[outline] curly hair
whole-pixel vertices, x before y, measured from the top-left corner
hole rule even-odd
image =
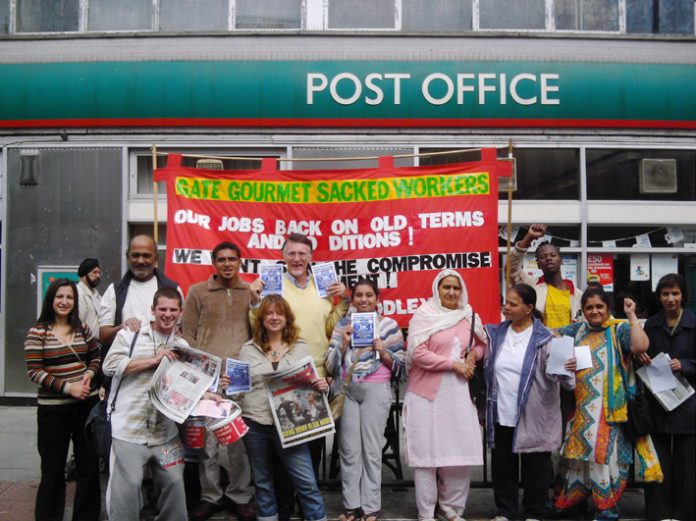
[[[299,331],[295,323],[295,317],[287,301],[281,295],[269,295],[262,300],[256,314],[253,326],[253,340],[262,348],[264,352],[268,352],[270,348],[268,333],[263,322],[266,315],[274,310],[286,318],[286,324],[282,332],[282,340],[290,346],[294,344],[299,337]]]

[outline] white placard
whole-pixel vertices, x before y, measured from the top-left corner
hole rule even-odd
[[[650,381],[652,392],[657,393],[664,391],[669,391],[677,388],[679,383],[675,377],[670,367],[670,356],[664,353],[660,353],[653,359],[650,364],[646,366],[646,373]]]
[[[574,352],[576,359],[576,371],[587,369],[592,367],[592,358],[591,351],[589,345],[582,345],[574,347]]]
[[[574,355],[574,339],[568,336],[564,336],[559,338],[553,338],[549,344],[549,356],[547,361],[546,374],[572,376],[572,372],[565,369],[565,362]]]
[[[685,239],[683,232],[679,226],[666,226],[667,232],[665,236],[666,241],[671,244],[684,241]]]
[[[602,246],[605,248],[616,248],[616,241],[612,240],[608,240],[606,241],[602,241]]]
[[[641,234],[635,237],[637,243],[632,246],[635,248],[651,248],[652,246],[650,239],[648,234]]]

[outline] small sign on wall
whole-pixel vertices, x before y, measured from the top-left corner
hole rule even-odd
[[[66,278],[73,281],[77,284],[79,281],[79,276],[77,275],[78,265],[69,266],[43,265],[37,268],[37,298],[36,317],[40,315],[42,304],[46,291],[51,283],[55,280],[61,278]]]

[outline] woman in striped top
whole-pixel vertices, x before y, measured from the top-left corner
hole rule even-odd
[[[397,322],[390,318],[377,315],[373,344],[366,347],[352,347],[353,312],[376,313],[379,299],[379,288],[373,280],[360,277],[353,288],[351,306],[348,315],[337,324],[333,332],[325,362],[327,370],[334,378],[334,385],[338,387],[345,382],[352,367],[353,371],[347,386],[346,399],[340,420],[339,439],[339,449],[344,512],[340,516],[340,521],[378,521],[381,499],[382,450],[385,428],[392,403],[390,378],[403,374],[405,355],[403,334]]]
[[[65,500],[65,486],[64,471],[71,438],[76,464],[76,491],[73,508],[73,521],[95,521],[100,517],[101,499],[97,455],[85,438],[84,427],[88,413],[98,399],[96,390],[92,390],[92,381],[100,366],[100,345],[86,326],[79,321],[77,288],[74,283],[66,279],[56,279],[47,289],[39,319],[29,331],[25,341],[25,359],[29,378],[39,386],[37,415],[38,433],[38,448],[41,459],[41,481],[36,496],[35,517],[37,521],[63,519]]]

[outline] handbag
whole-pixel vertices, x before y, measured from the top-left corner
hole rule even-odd
[[[627,405],[627,421],[623,429],[632,441],[649,434],[654,430],[654,423],[648,398],[645,391],[644,385],[640,381],[636,381],[635,384],[635,393],[631,393],[628,386],[629,380],[631,376],[635,382],[635,373],[633,369],[633,361],[631,360],[628,371],[624,371],[623,366],[619,360],[616,361],[620,366],[622,381],[626,397]],[[612,326],[612,334],[614,343],[618,352],[618,347],[614,328]]]
[[[115,393],[109,408],[108,403],[108,397],[106,397],[95,404],[91,409],[85,423],[85,433],[87,440],[92,446],[97,454],[106,461],[109,462],[112,441],[110,417],[115,408],[116,399],[120,388],[121,380],[119,379],[116,389],[111,391]],[[129,353],[129,359],[132,355],[133,349],[139,332],[138,330],[131,341]]]
[[[356,359],[352,364],[345,378],[342,382],[341,390],[329,399],[329,405],[334,421],[337,421],[341,416],[343,408],[345,402],[347,386],[350,381],[356,364],[358,360]]]
[[[476,408],[480,423],[485,417],[486,389],[485,375],[483,365],[484,364],[476,362],[474,369],[474,374],[468,382],[470,397]],[[476,314],[472,312],[472,316],[470,334],[468,345],[466,349],[467,356],[473,347],[475,323],[476,319]]]

